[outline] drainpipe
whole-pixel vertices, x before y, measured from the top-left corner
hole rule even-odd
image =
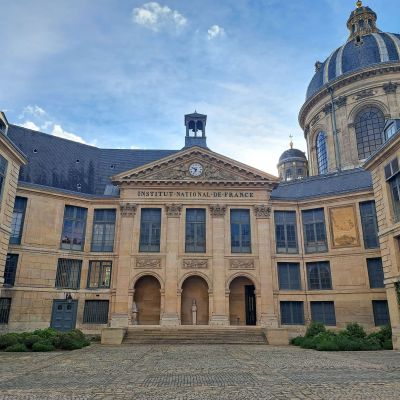
[[[333,88],[329,86],[328,91],[329,93],[331,98],[332,118],[331,117],[333,133],[334,141],[335,156],[336,162],[336,168],[340,173],[341,169],[341,159],[340,155],[339,142],[338,138],[337,131],[336,117],[334,100],[333,93]]]

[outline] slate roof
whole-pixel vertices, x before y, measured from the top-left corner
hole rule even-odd
[[[111,183],[110,177],[117,174],[143,165],[173,154],[179,150],[141,150],[119,149],[101,149],[43,133],[31,130],[15,125],[9,125],[8,132],[8,138],[27,156],[28,164],[21,169],[19,181],[93,195],[116,195],[117,193]]]
[[[273,190],[271,194],[271,200],[302,200],[322,197],[355,192],[363,190],[372,190],[372,180],[370,172],[357,168],[358,169],[347,170],[342,172],[310,177],[295,181],[280,183],[278,187]]]
[[[283,152],[279,159],[279,163],[286,161],[295,160],[299,159],[305,161],[307,161],[307,157],[306,157],[305,153],[298,149],[291,148]]]

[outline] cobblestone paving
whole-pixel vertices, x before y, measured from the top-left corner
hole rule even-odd
[[[7,399],[88,399],[183,400],[312,399],[347,399],[351,400],[366,399],[400,399],[400,352],[381,351],[373,352],[324,353],[290,347],[235,345],[204,346],[196,345],[152,345],[108,347],[94,345],[88,348],[71,352],[43,353],[0,353],[0,400]]]

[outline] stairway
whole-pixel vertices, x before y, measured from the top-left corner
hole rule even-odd
[[[206,326],[199,326],[193,327],[187,326],[173,327],[143,326],[129,327],[122,344],[259,344],[267,344],[266,336],[263,329],[259,327],[224,327],[218,328]]]

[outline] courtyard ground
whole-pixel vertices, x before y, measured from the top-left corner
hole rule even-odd
[[[0,353],[0,399],[124,399],[147,400],[168,399],[195,400],[278,399],[400,399],[400,351],[328,353],[289,347],[238,345],[205,346],[197,345],[150,345],[109,347],[94,345],[87,348],[70,352],[42,353]]]

